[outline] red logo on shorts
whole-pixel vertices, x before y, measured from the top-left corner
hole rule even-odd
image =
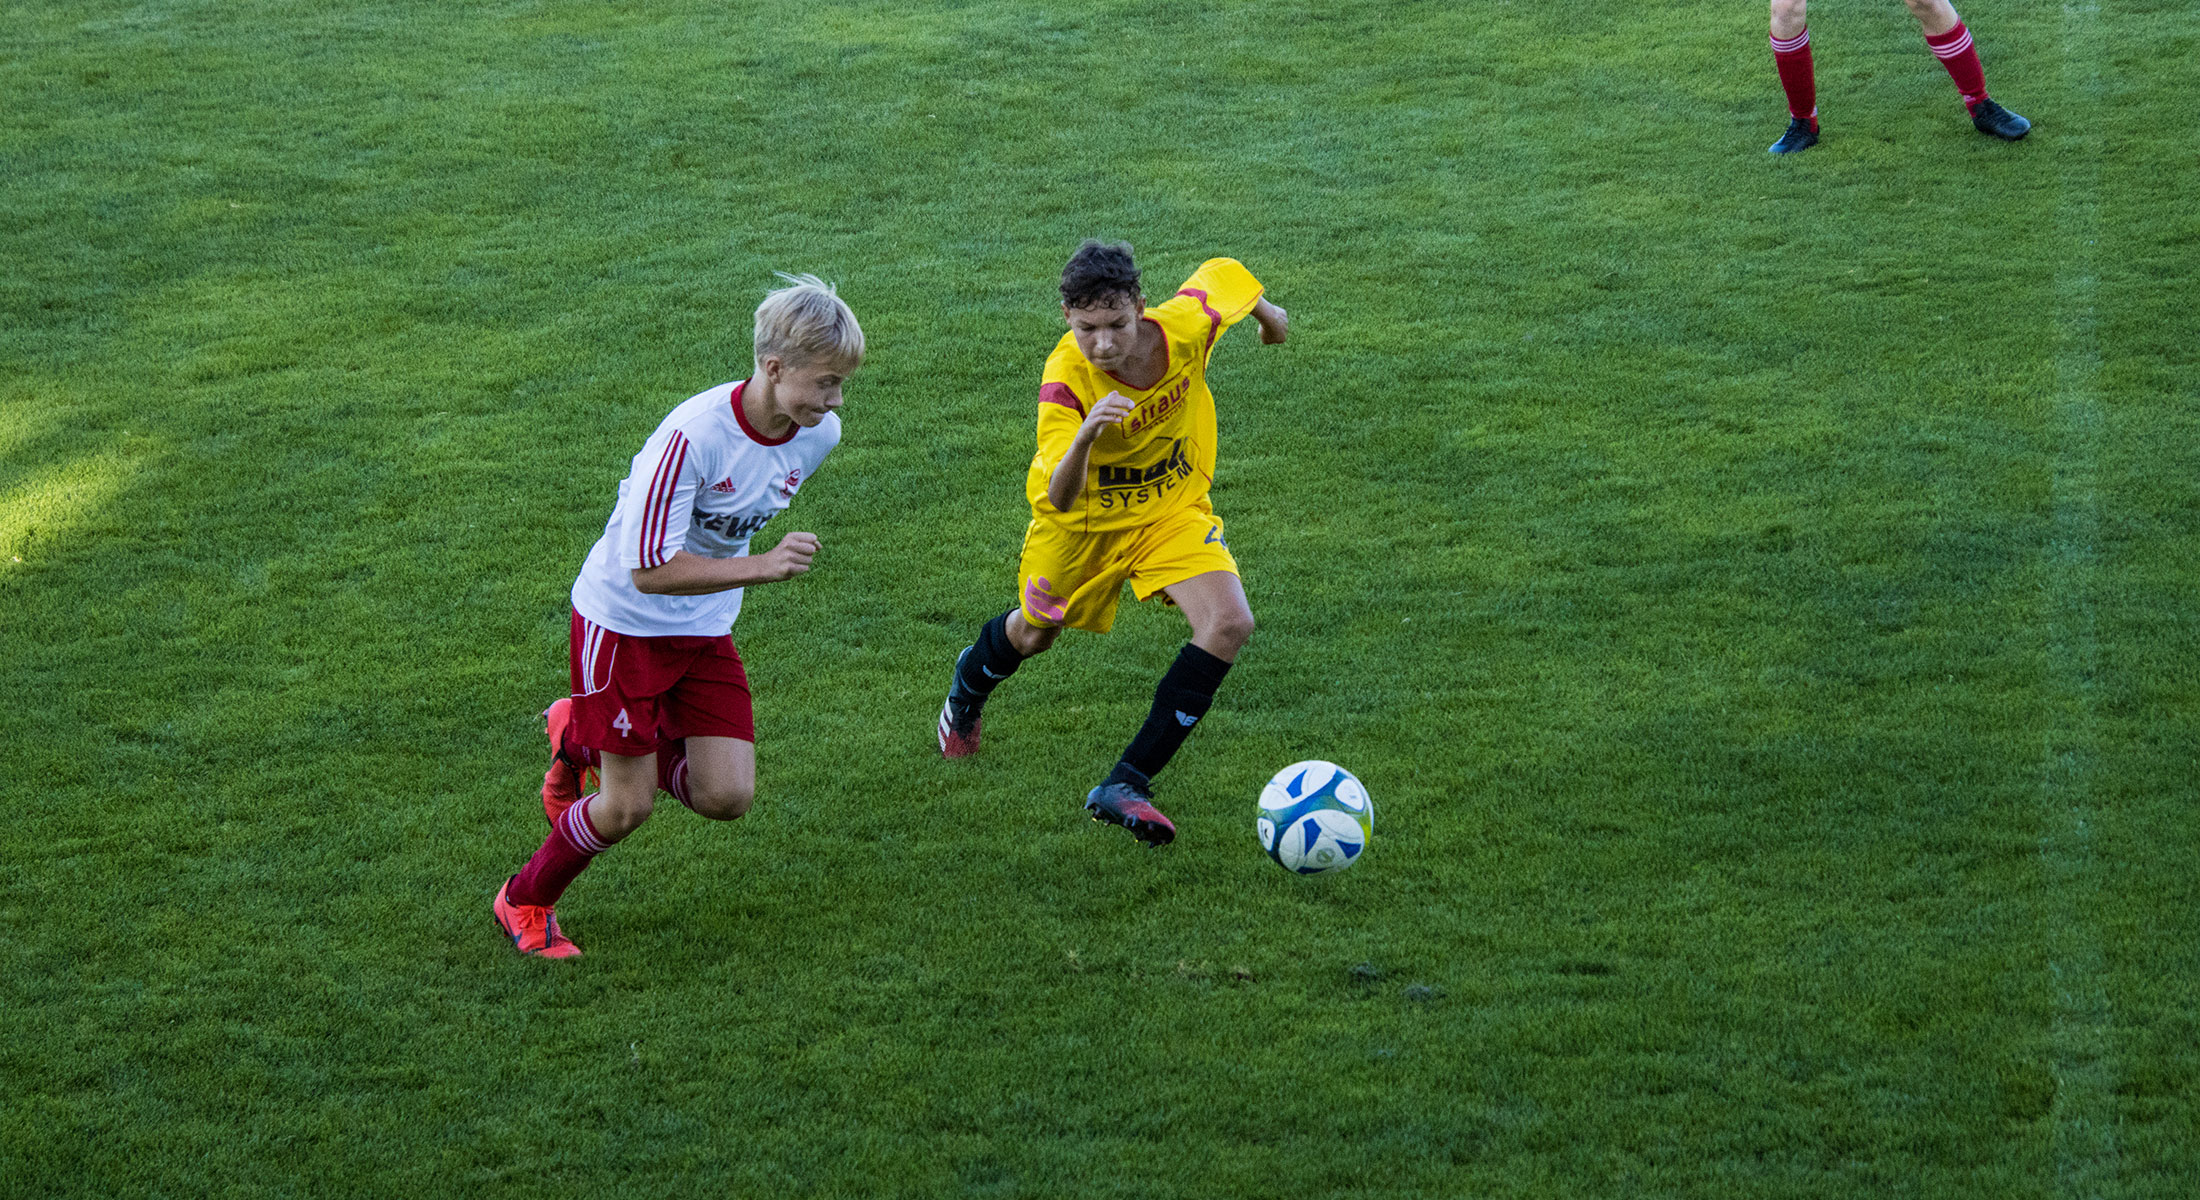
[[[716,493],[731,495],[737,491],[737,484],[729,477],[719,482],[712,484],[709,489]]]

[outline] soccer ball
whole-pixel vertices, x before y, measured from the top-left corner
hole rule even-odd
[[[1302,875],[1341,871],[1356,862],[1370,841],[1373,822],[1371,798],[1358,778],[1334,763],[1311,759],[1282,769],[1267,783],[1260,794],[1256,828],[1263,849],[1282,867]]]

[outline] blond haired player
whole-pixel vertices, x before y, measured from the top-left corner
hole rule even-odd
[[[820,542],[811,532],[788,532],[768,553],[750,555],[750,539],[795,497],[839,440],[843,382],[864,360],[864,337],[853,313],[828,285],[811,275],[781,275],[791,285],[770,293],[754,314],[754,372],[748,379],[711,388],[674,408],[636,454],[603,534],[589,553],[571,591],[570,694],[546,712],[553,756],[541,796],[552,831],[526,865],[500,888],[492,906],[497,922],[521,952],[559,958],[581,953],[560,929],[552,906],[590,861],[646,822],[660,788],[705,817],[732,821],[748,812],[756,789],[753,719],[745,670],[729,634],[747,586],[789,580],[808,571]],[[584,772],[598,771],[601,790],[582,796]]]
[[[978,751],[983,703],[1026,658],[1050,648],[1064,627],[1107,633],[1125,582],[1141,601],[1162,594],[1186,615],[1193,635],[1157,686],[1150,713],[1111,771],[1088,795],[1085,807],[1094,819],[1122,826],[1151,847],[1171,842],[1175,826],[1154,806],[1152,781],[1210,707],[1216,690],[1255,627],[1237,567],[1208,498],[1216,463],[1217,417],[1205,376],[1210,354],[1224,330],[1250,315],[1260,326],[1262,343],[1278,344],[1287,338],[1287,313],[1264,298],[1262,284],[1235,259],[1211,258],[1171,297],[1148,309],[1130,246],[1087,240],[1063,269],[1061,310],[1069,328],[1047,361],[1038,398],[1037,451],[1026,476],[1031,515],[1019,566],[1020,606],[989,621],[959,657],[938,725],[940,750],[951,759]]]

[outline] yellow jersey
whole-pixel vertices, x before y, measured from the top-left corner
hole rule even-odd
[[[1157,325],[1165,336],[1165,363],[1160,379],[1149,389],[1136,389],[1087,362],[1071,332],[1063,335],[1046,363],[1038,404],[1037,451],[1027,475],[1027,493],[1035,520],[1078,532],[1107,532],[1141,527],[1187,507],[1205,507],[1216,464],[1217,424],[1213,398],[1205,380],[1206,363],[1221,332],[1248,315],[1263,293],[1262,284],[1237,260],[1216,257],[1205,262],[1172,298],[1146,310],[1142,319]],[[1101,431],[1090,447],[1085,484],[1068,512],[1056,510],[1047,498],[1048,483],[1094,404],[1113,390],[1135,405],[1121,423]]]

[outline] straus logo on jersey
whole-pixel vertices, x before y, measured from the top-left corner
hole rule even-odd
[[[787,499],[792,500],[802,483],[802,475],[800,469],[791,469],[780,485],[783,495]]]
[[[737,491],[737,484],[729,477],[709,486],[709,490],[715,493],[730,495]]]

